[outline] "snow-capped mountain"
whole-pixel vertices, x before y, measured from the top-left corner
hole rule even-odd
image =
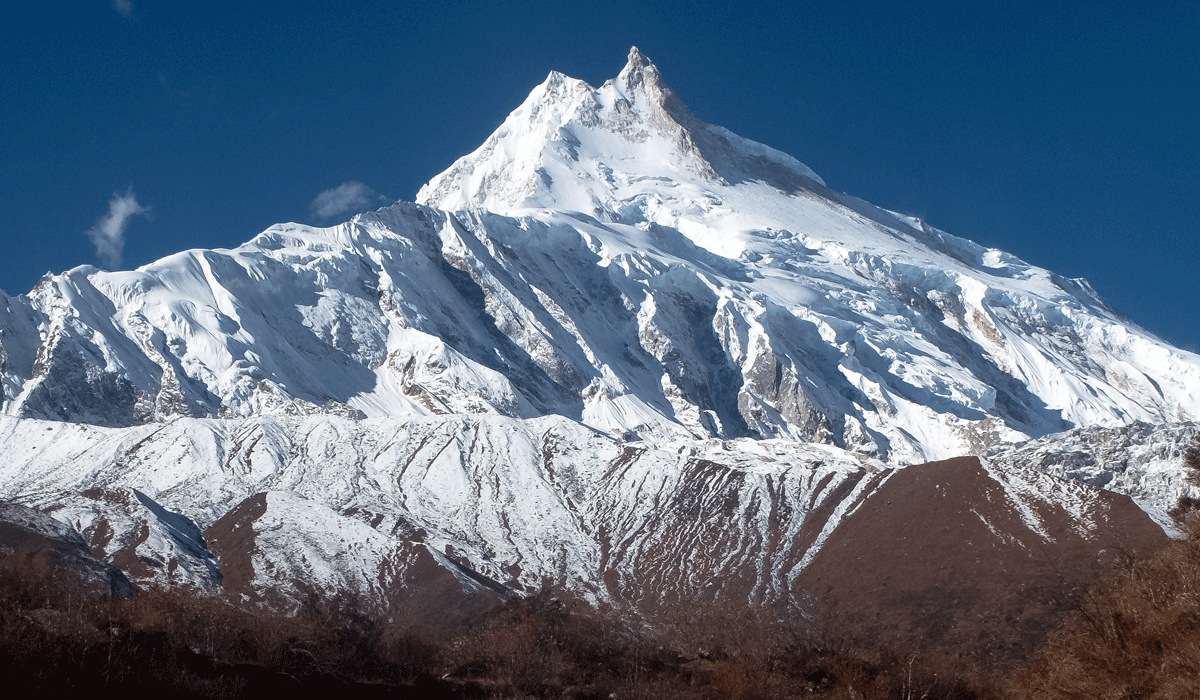
[[[86,536],[93,550],[138,580],[188,584],[288,607],[310,594],[350,589],[398,606],[467,590],[503,594],[561,585],[593,600],[643,605],[724,595],[804,607],[814,559],[848,519],[922,474],[948,474],[953,465],[905,475],[900,466],[993,451],[983,463],[965,463],[959,498],[988,501],[960,506],[991,549],[1122,541],[1150,522],[1118,496],[1026,469],[1012,445],[1072,428],[1116,429],[1200,418],[1200,357],[1172,347],[1117,315],[1087,286],[829,189],[813,171],[788,155],[699,121],[666,86],[657,68],[634,48],[618,77],[597,88],[552,72],[482,145],[423,187],[417,197],[328,228],[277,224],[235,249],[183,251],[133,271],[105,272],[87,266],[43,278],[28,295],[0,296],[0,497],[51,512]]]
[[[131,272],[103,272],[87,266],[44,278],[30,294],[0,300],[4,414],[110,425],[134,425],[181,415],[218,417],[323,412],[365,417],[475,413],[525,417],[555,413],[629,438],[772,437],[831,444],[898,464],[944,458],[1075,427],[1191,418],[1200,410],[1200,358],[1165,344],[1112,312],[1088,287],[826,188],[813,172],[793,158],[697,120],[664,84],[657,69],[634,49],[619,76],[597,89],[553,72],[483,145],[422,188],[416,204],[400,203],[326,230],[291,224],[274,226],[237,249],[185,251]]]

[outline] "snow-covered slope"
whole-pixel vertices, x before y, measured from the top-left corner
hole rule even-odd
[[[135,581],[168,584],[187,583],[291,610],[311,597],[350,592],[395,611],[423,586],[486,593],[535,592],[549,585],[590,599],[645,611],[683,601],[734,599],[804,610],[812,597],[798,581],[845,520],[860,510],[886,507],[874,494],[906,473],[825,445],[799,445],[780,440],[691,441],[653,447],[620,441],[558,416],[522,420],[496,416],[356,420],[335,416],[216,419],[179,418],[163,424],[113,428],[0,417],[0,443],[28,447],[0,453],[0,493],[68,520],[89,537],[94,551],[130,553],[143,565],[129,569]],[[1018,467],[981,469],[976,463],[971,486],[945,480],[940,497],[976,513],[999,543],[1053,543],[1138,529],[1133,504],[1091,487]],[[105,497],[130,492],[136,499]]]
[[[727,528],[721,559],[756,569],[764,529],[778,499],[796,502],[772,535],[802,551],[877,483],[884,471],[836,449],[816,445],[800,452],[780,441],[739,445],[681,443],[669,449],[629,445],[557,416],[524,421],[488,416],[356,421],[332,416],[216,420],[177,419],[162,425],[110,428],[0,417],[0,441],[29,447],[0,455],[0,493],[14,494],[19,502],[56,512],[90,534],[97,528],[77,519],[79,494],[124,487],[206,529],[246,499],[268,491],[277,511],[302,511],[309,527],[367,543],[345,557],[362,556],[365,562],[333,568],[376,571],[385,554],[369,534],[376,529],[427,545],[435,552],[456,551],[477,571],[521,589],[537,590],[545,580],[564,578],[593,597],[605,595],[601,571],[612,568],[634,577],[621,560],[634,564],[669,541],[680,559],[714,556],[702,538],[707,527]],[[120,542],[142,525],[123,517],[111,519],[106,538]],[[761,570],[764,586],[787,572]],[[357,514],[366,524],[349,525],[346,514]],[[813,511],[825,513],[817,524],[808,522]],[[808,536],[795,539],[807,522]],[[316,571],[317,581],[332,575]]]
[[[1023,465],[1065,479],[1070,479],[1129,496],[1169,532],[1175,532],[1175,525],[1167,512],[1175,507],[1181,496],[1197,497],[1197,488],[1187,482],[1182,464],[1184,452],[1200,438],[1200,424],[1187,422],[1159,425],[1138,422],[1127,426],[1080,428],[1013,446],[996,447],[988,451],[986,461],[1001,468]]]
[[[554,413],[613,434],[651,439],[759,437],[826,443],[900,464],[960,455],[1073,427],[1191,419],[1200,413],[1200,358],[1165,344],[1112,312],[1088,287],[826,188],[813,172],[791,157],[697,120],[664,84],[657,69],[634,49],[619,76],[598,89],[553,72],[480,148],[428,183],[415,204],[401,203],[324,230],[292,224],[274,226],[237,249],[185,251],[131,272],[102,272],[88,266],[44,278],[28,295],[0,299],[0,379],[6,415],[130,426],[180,416],[211,417],[327,413],[356,417],[489,413],[521,418]]]

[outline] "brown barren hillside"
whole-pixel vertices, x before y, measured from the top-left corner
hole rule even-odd
[[[1024,514],[1009,495],[1001,478],[986,470],[977,458],[959,458],[900,469],[834,531],[798,582],[818,599],[819,615],[827,625],[857,633],[865,639],[912,644],[931,652],[946,652],[989,665],[1008,665],[1027,656],[1063,618],[1081,590],[1134,558],[1150,555],[1168,543],[1168,537],[1128,497],[1064,482],[1064,487],[1093,490],[1090,530],[1082,531],[1078,516],[1047,500],[1042,507]]]

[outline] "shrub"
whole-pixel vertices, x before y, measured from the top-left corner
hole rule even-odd
[[[44,697],[74,697],[97,688],[139,696],[165,692],[184,697],[250,697],[282,692],[342,690],[369,696],[404,687],[424,698],[670,698],[689,699],[824,698],[960,700],[994,698],[988,683],[909,650],[866,648],[842,637],[779,619],[746,603],[685,606],[663,613],[656,623],[636,622],[552,592],[506,602],[482,618],[470,631],[441,644],[365,610],[351,597],[313,601],[291,618],[241,608],[195,591],[148,589],[118,600],[84,598],[40,572],[0,568],[0,670],[24,679]]]
[[[1146,561],[1135,563],[1113,580],[1083,595],[1072,618],[1037,654],[1027,670],[1018,679],[1013,691],[1021,697],[1049,700],[1053,698],[1200,698],[1200,515],[1190,515],[1183,524],[1186,536]]]
[[[1200,486],[1200,436],[1198,436],[1184,452],[1182,462],[1185,483],[1195,486]],[[1200,499],[1184,494],[1179,497],[1174,507],[1167,513],[1176,521],[1182,523],[1193,513],[1200,511]]]

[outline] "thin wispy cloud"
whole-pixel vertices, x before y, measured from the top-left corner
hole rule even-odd
[[[116,269],[120,268],[125,240],[125,232],[131,219],[136,215],[149,216],[150,209],[138,203],[132,186],[123,194],[115,193],[109,203],[109,211],[99,218],[93,227],[86,231],[86,235],[95,247],[97,258],[109,269]]]
[[[340,215],[357,213],[388,202],[388,198],[376,192],[364,183],[356,181],[348,181],[336,187],[322,191],[310,204],[310,212],[315,218],[323,220],[331,219]]]
[[[115,10],[124,17],[131,17],[133,13],[134,8],[132,0],[113,0],[112,5]]]

